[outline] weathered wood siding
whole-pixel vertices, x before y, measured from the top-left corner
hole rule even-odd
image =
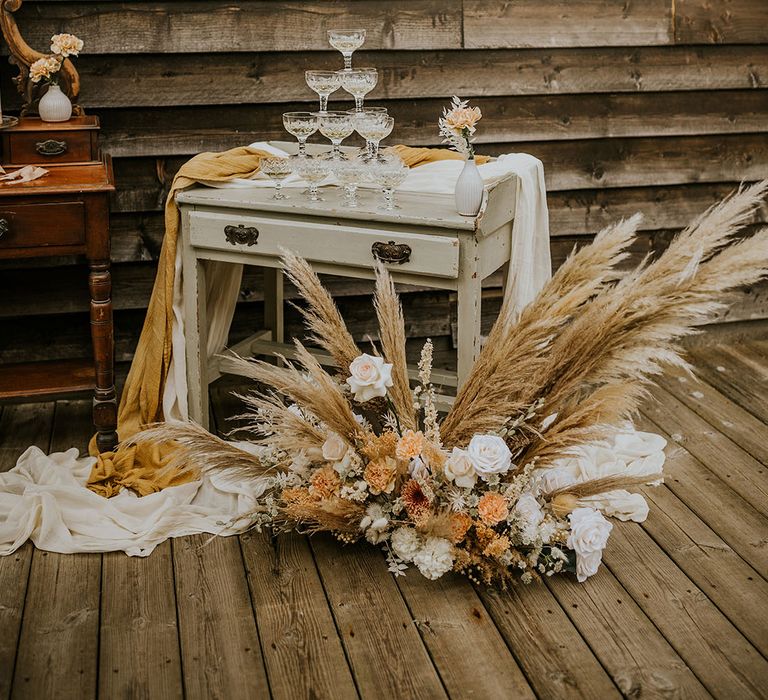
[[[114,156],[118,188],[112,215],[119,359],[130,357],[149,292],[162,235],[162,203],[172,176],[185,159],[202,150],[219,150],[261,139],[282,137],[281,112],[314,104],[314,96],[303,83],[303,69],[338,66],[341,56],[327,47],[325,29],[342,25],[367,27],[369,39],[354,62],[380,68],[380,83],[368,99],[387,105],[397,121],[392,141],[437,146],[436,117],[452,93],[468,97],[484,111],[477,149],[490,154],[521,150],[542,158],[547,172],[555,263],[609,222],[639,210],[646,215],[636,257],[663,249],[672,235],[694,215],[742,182],[768,176],[768,3],[764,0],[513,0],[314,0],[287,2],[272,0],[138,0],[133,2],[26,0],[17,20],[30,44],[43,49],[52,32],[71,31],[85,40],[86,52],[77,62],[83,81],[82,104],[102,119],[104,148]],[[85,286],[77,268],[52,269],[34,293],[21,294],[30,276],[21,269],[0,271],[0,361],[13,361],[31,353],[55,357],[85,351],[88,332],[73,331],[86,308]],[[416,335],[450,333],[452,309],[447,296],[429,294],[414,299],[410,330]],[[768,287],[746,290],[726,320],[742,321],[768,318]],[[242,297],[247,303],[238,322],[247,325],[259,319],[259,277],[247,275]],[[368,314],[365,286],[336,285],[351,316]],[[13,102],[9,67],[2,63],[2,91],[6,106]],[[756,225],[768,218],[767,208],[756,217]],[[54,347],[47,341],[53,332],[60,340]]]

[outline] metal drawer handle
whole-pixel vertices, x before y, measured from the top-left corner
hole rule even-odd
[[[384,242],[378,241],[372,245],[372,253],[375,258],[385,263],[403,264],[409,261],[411,256],[412,250],[410,246],[406,244],[397,244],[393,241]]]
[[[10,232],[10,224],[8,219],[2,218],[0,221],[0,239]]]
[[[233,225],[227,225],[224,229],[225,238],[227,242],[233,245],[243,245],[252,246],[257,244],[259,234],[259,230],[255,227],[246,227],[242,225],[235,226]]]
[[[66,141],[59,141],[52,139],[47,140],[36,143],[36,150],[38,154],[45,156],[55,156],[60,155],[66,152],[68,147]]]

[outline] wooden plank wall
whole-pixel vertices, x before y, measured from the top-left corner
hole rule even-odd
[[[386,104],[396,119],[393,141],[422,145],[439,144],[435,120],[450,94],[470,98],[483,109],[478,151],[493,154],[521,150],[542,158],[547,173],[555,264],[609,221],[639,210],[646,214],[635,257],[662,250],[673,234],[693,216],[744,181],[768,177],[768,4],[765,0],[513,0],[184,0],[89,1],[26,0],[17,19],[30,44],[43,49],[52,32],[71,31],[85,40],[86,52],[79,60],[84,107],[102,118],[104,148],[114,156],[118,189],[112,213],[119,360],[130,358],[149,293],[162,234],[162,202],[173,174],[185,159],[202,150],[219,150],[261,139],[282,137],[281,112],[314,104],[301,74],[305,68],[337,67],[341,56],[327,48],[325,29],[341,26],[366,26],[369,38],[354,62],[380,68],[380,83],[369,99]],[[37,354],[51,358],[87,352],[86,299],[81,267],[61,266],[51,270],[30,290],[28,270],[4,269],[0,274],[0,362]],[[448,297],[415,291],[410,328],[414,335],[450,333],[452,312]],[[768,288],[746,289],[724,320],[741,321],[768,319]],[[244,286],[240,325],[259,321],[259,277],[251,273]],[[352,317],[369,313],[363,287],[335,285]],[[13,102],[9,68],[3,60],[1,88],[6,105]],[[755,225],[768,219],[768,207],[755,216]]]

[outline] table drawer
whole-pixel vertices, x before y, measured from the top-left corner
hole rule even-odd
[[[98,159],[98,151],[96,143],[95,130],[65,130],[44,132],[22,131],[8,133],[7,150],[3,162],[8,165],[45,164],[88,162]]]
[[[360,227],[313,222],[300,222],[248,215],[218,214],[207,212],[192,212],[190,218],[190,240],[195,247],[232,251],[252,252],[260,255],[279,256],[281,245],[312,261],[333,263],[370,268],[377,258],[387,262],[392,269],[449,278],[457,278],[459,266],[459,241],[457,237],[402,231],[381,231]]]
[[[57,246],[76,246],[83,245],[85,241],[85,206],[83,202],[67,202],[20,204],[16,205],[0,201],[0,251],[9,249],[34,248]]]

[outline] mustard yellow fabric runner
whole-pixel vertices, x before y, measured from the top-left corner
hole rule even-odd
[[[173,294],[176,253],[180,220],[174,194],[201,181],[218,182],[255,176],[259,169],[260,159],[270,154],[248,147],[239,147],[224,152],[199,154],[183,165],[174,178],[165,206],[165,233],[155,281],[142,331],[121,398],[118,411],[118,434],[122,442],[149,424],[162,421],[162,397],[172,353]],[[97,458],[88,482],[89,489],[108,498],[127,487],[141,496],[199,478],[193,470],[174,471],[167,468],[173,445],[130,446],[120,445],[115,451],[98,454],[93,439],[89,449]],[[457,153],[444,149],[416,148],[400,145],[393,148],[410,168],[434,161],[463,158]],[[488,158],[480,156],[476,160],[482,164]]]

